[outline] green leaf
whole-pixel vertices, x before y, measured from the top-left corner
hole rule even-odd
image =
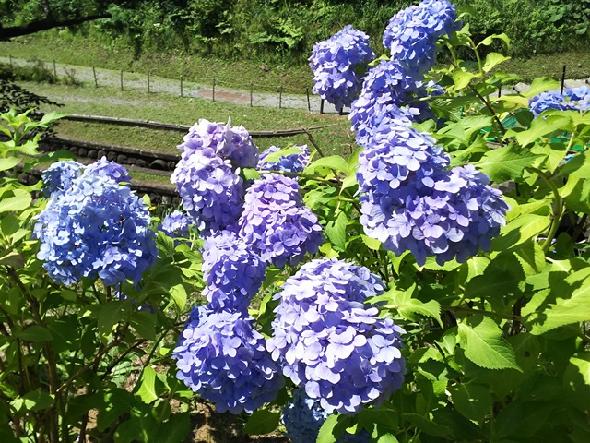
[[[382,435],[377,439],[377,443],[399,443],[399,441],[394,435],[390,433],[387,433]]]
[[[381,242],[378,240],[368,236],[364,234],[361,234],[361,238],[364,244],[370,249],[375,251],[379,250],[381,246]]]
[[[33,325],[23,330],[19,330],[15,331],[15,335],[19,338],[25,341],[34,342],[49,342],[53,340],[53,336],[49,330],[43,327],[37,325]]]
[[[31,203],[31,198],[30,193],[23,189],[16,189],[12,190],[13,197],[7,197],[3,195],[0,201],[0,212],[13,211],[21,211],[29,208]]]
[[[492,403],[492,399],[489,387],[473,383],[461,383],[450,390],[453,403],[456,410],[469,419],[480,422],[489,414],[491,414]]]
[[[158,399],[159,397],[156,391],[156,371],[150,366],[146,366],[143,371],[140,384],[135,394],[145,403],[150,403]]]
[[[337,216],[335,220],[327,223],[325,229],[326,234],[331,243],[335,246],[337,250],[341,250],[342,251],[346,249],[347,237],[346,230],[348,222],[348,217],[344,211],[340,211]]]
[[[512,130],[507,131],[505,138],[514,137],[521,146],[525,146],[537,140],[542,139],[547,137],[556,131],[566,131],[571,130],[572,122],[571,116],[566,113],[556,112],[552,114],[545,115],[541,118],[537,118],[533,120],[529,129],[519,132]]]
[[[506,61],[512,59],[499,53],[492,52],[487,55],[483,66],[482,67],[483,71],[487,73],[497,66]]]
[[[323,157],[313,162],[308,166],[305,169],[303,173],[306,174],[313,174],[317,170],[322,168],[326,168],[347,173],[347,175],[350,171],[350,167],[347,161],[343,157],[336,155],[332,155],[334,156]]]
[[[126,316],[125,309],[124,310],[125,304],[120,302],[110,302],[99,306],[98,311],[98,325],[99,333],[102,337],[111,334],[114,325],[123,320]]]
[[[492,249],[496,251],[504,251],[512,247],[520,245],[532,239],[549,228],[550,220],[548,216],[533,214],[525,214],[511,221],[502,228],[500,235],[492,241]]]
[[[468,71],[464,71],[460,69],[458,69],[453,72],[454,90],[459,91],[465,89],[469,85],[470,81],[478,76],[478,75]]]
[[[263,435],[275,431],[279,424],[280,414],[279,412],[272,412],[262,409],[261,409],[254,412],[248,419],[244,428],[244,431],[249,435]]]
[[[528,90],[521,95],[527,98],[531,98],[537,95],[542,92],[547,91],[556,90],[560,88],[560,82],[552,78],[542,77],[544,78],[535,78],[532,82]]]
[[[254,180],[260,178],[260,172],[255,169],[251,168],[244,168],[241,170],[243,175],[246,180]]]
[[[11,169],[17,165],[20,161],[20,159],[15,157],[9,157],[7,158],[0,158],[0,172],[5,171]]]
[[[319,430],[318,435],[316,439],[316,443],[337,443],[337,439],[334,433],[335,428],[338,423],[339,414],[330,414],[327,418]]]
[[[466,357],[474,363],[479,366],[490,369],[500,369],[510,368],[522,371],[516,362],[514,352],[510,344],[502,338],[502,332],[498,325],[491,319],[484,317],[477,319],[462,321],[458,324],[458,336],[460,345],[465,351]]]
[[[183,284],[181,283],[175,285],[170,288],[170,294],[174,302],[178,308],[182,311],[186,305],[187,295],[186,291]]]
[[[415,315],[430,317],[435,319],[442,327],[443,325],[441,317],[441,305],[435,300],[431,300],[425,303],[415,298],[411,298],[412,290],[407,291],[391,290],[380,296],[379,295],[379,300],[386,300],[387,303],[386,308],[395,309],[401,316],[407,319],[413,320]]]
[[[539,313],[535,313],[531,316],[534,320],[530,331],[532,334],[539,335],[568,324],[577,323],[590,320],[590,276],[583,281],[581,286],[573,291],[571,297],[566,299],[559,298],[556,303],[543,310]]]
[[[53,403],[53,396],[47,392],[40,389],[38,389],[29,392],[22,397],[16,399],[10,402],[12,407],[18,411],[24,410],[27,411],[35,412],[47,409],[51,407]]]
[[[189,413],[181,413],[177,414],[173,414],[167,422],[159,426],[157,434],[153,441],[160,443],[176,443],[184,441],[191,430],[191,422]]]
[[[0,265],[9,266],[14,267],[12,268],[18,269],[22,268],[24,265],[24,258],[17,252],[14,252],[14,251],[2,257],[0,257]]]
[[[490,177],[492,181],[499,182],[514,179],[521,177],[523,171],[527,166],[531,166],[539,156],[530,152],[529,150],[522,150],[513,145],[512,145],[488,151],[475,166]]]
[[[479,47],[480,45],[484,46],[488,46],[492,44],[494,40],[499,40],[503,42],[507,45],[510,45],[511,41],[507,34],[503,33],[499,33],[501,34],[493,34],[487,37],[480,42],[479,42],[477,46]]]

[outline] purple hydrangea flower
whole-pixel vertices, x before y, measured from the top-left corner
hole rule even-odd
[[[426,0],[415,6],[411,6],[398,12],[389,22],[385,30],[383,40],[384,47],[389,49],[393,60],[403,66],[407,73],[417,78],[432,67],[435,63],[436,49],[436,41],[442,36],[455,30],[456,13],[453,5],[445,0]]]
[[[40,215],[34,231],[42,243],[37,257],[44,261],[43,266],[54,281],[66,284],[72,284],[84,277],[93,279],[100,278],[108,287],[128,279],[138,283],[143,272],[155,261],[157,254],[153,233],[149,228],[150,219],[148,209],[129,187],[120,185],[107,176],[84,174],[72,182],[66,192],[53,194],[46,208]]]
[[[172,237],[182,237],[188,235],[189,229],[191,222],[189,218],[181,211],[175,210],[163,219],[160,225],[160,230],[168,235]]]
[[[364,306],[365,298],[381,293],[384,288],[380,279],[365,268],[334,259],[316,259],[307,263],[293,276],[288,279],[276,297],[280,302],[275,311],[276,317],[272,324],[274,335],[266,345],[273,358],[281,364],[284,376],[288,377],[326,412],[355,413],[364,405],[383,400],[402,385],[405,365],[400,351],[401,345],[400,334],[405,331],[395,325],[390,318],[378,318],[378,308]]]
[[[179,161],[171,177],[171,181],[176,187],[182,199],[184,209],[193,220],[198,229],[205,232],[216,232],[236,223],[240,216],[243,197],[243,185],[241,177],[233,171],[229,161],[224,161],[211,150],[196,150],[191,155],[185,156]]]
[[[315,44],[309,62],[314,78],[313,92],[319,95],[328,102],[333,104],[339,109],[345,106],[349,106],[359,92],[361,79],[354,69],[359,65],[367,64],[375,57],[370,45],[369,36],[363,32],[355,29],[350,26],[346,26],[329,39]]]
[[[304,390],[298,389],[294,392],[292,401],[283,409],[282,420],[286,428],[289,439],[291,443],[304,443],[315,442],[317,438],[319,430],[329,415],[320,406],[318,401],[315,401],[306,396]],[[345,433],[338,438],[338,443],[367,443],[371,441],[369,434],[363,429],[359,434],[353,435]]]
[[[185,159],[196,151],[211,149],[223,160],[229,160],[233,168],[255,167],[258,161],[258,150],[247,130],[241,126],[231,126],[228,124],[214,123],[204,119],[199,119],[197,123],[191,127],[188,133],[184,136],[183,141],[178,147],[183,151],[183,159]]]
[[[84,172],[85,174],[104,175],[108,176],[116,182],[119,183],[125,182],[128,183],[132,180],[125,167],[115,162],[108,161],[106,157],[103,156],[99,161],[89,164],[86,168]]]
[[[575,88],[568,88],[564,91],[564,95],[566,99],[574,109],[583,112],[590,110],[590,87],[586,86],[583,86]]]
[[[81,175],[84,169],[84,165],[74,161],[60,161],[52,163],[41,175],[43,184],[43,193],[47,198],[55,192],[62,193],[69,189],[76,178]]]
[[[283,383],[278,367],[266,350],[264,337],[253,328],[253,319],[240,313],[212,312],[203,306],[195,309],[180,338],[179,342],[172,355],[178,368],[177,377],[203,398],[214,403],[218,412],[251,413],[265,403],[274,400]]]
[[[300,152],[285,155],[274,161],[268,161],[266,160],[269,155],[280,151],[280,148],[276,146],[272,146],[267,149],[261,154],[257,167],[258,170],[263,171],[278,171],[296,174],[297,173],[301,173],[309,163],[311,158],[309,149],[306,145],[294,146]]]
[[[253,253],[235,233],[228,231],[222,231],[221,233],[208,237],[205,243],[203,254],[203,263],[202,267],[205,281],[207,285],[206,294],[211,308],[218,310],[247,312],[247,308],[252,298],[259,289],[265,277],[266,263]]]
[[[239,224],[241,237],[263,260],[278,267],[284,267],[287,263],[295,264],[301,260],[306,253],[316,253],[323,240],[322,229],[312,211],[303,205],[300,194],[299,185],[295,179],[276,174],[268,174],[256,180],[246,193],[243,212]]]
[[[429,136],[405,125],[397,126],[389,124],[374,129],[372,138],[361,153],[357,175],[361,194],[361,222],[367,235],[377,239],[396,254],[410,250],[421,266],[428,256],[434,256],[439,264],[454,258],[461,262],[472,256],[480,249],[488,249],[491,238],[499,233],[508,207],[502,198],[501,192],[489,186],[489,179],[471,166],[446,171],[449,159]]]

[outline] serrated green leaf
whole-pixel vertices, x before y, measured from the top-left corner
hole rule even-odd
[[[338,171],[347,173],[351,172],[350,167],[347,161],[343,157],[336,155],[332,155],[334,156],[323,157],[313,162],[305,168],[303,174],[313,174],[317,170],[322,168],[326,168]]]
[[[334,433],[334,429],[338,423],[339,414],[330,414],[327,418],[322,425],[319,431],[316,439],[316,443],[337,443],[336,435],[335,437]]]
[[[493,34],[487,37],[480,42],[479,42],[477,46],[488,46],[492,44],[494,40],[499,40],[503,42],[507,45],[510,45],[511,41],[507,34],[503,33],[499,33],[501,34]]]
[[[379,250],[381,246],[381,242],[378,240],[368,236],[364,234],[361,234],[361,238],[364,244],[368,247],[373,250]]]
[[[16,399],[10,402],[12,407],[18,411],[24,410],[27,411],[35,412],[47,409],[51,407],[53,403],[53,396],[41,389],[37,389],[27,393],[23,396]]]
[[[492,52],[487,55],[484,63],[482,67],[483,71],[487,73],[489,72],[497,66],[506,61],[512,59],[499,53]]]
[[[395,310],[403,317],[412,320],[416,314],[417,315],[434,318],[442,327],[441,310],[440,304],[435,300],[431,300],[425,303],[417,299],[411,297],[411,291],[405,291],[391,290],[379,297],[380,300],[386,300],[387,303],[386,307]]]
[[[572,124],[572,117],[566,113],[556,112],[533,120],[529,129],[519,132],[512,130],[507,131],[505,138],[514,137],[521,146],[526,146],[538,140],[541,140],[547,137],[556,131],[566,131],[571,130]]]
[[[100,305],[98,309],[98,325],[100,336],[106,336],[111,334],[114,325],[118,323],[125,318],[125,313],[124,304],[119,302],[111,302],[109,303]]]
[[[535,78],[532,82],[528,90],[522,94],[526,98],[532,98],[540,93],[545,91],[556,90],[560,88],[560,82],[552,78],[542,77],[544,78]]]
[[[8,170],[14,168],[20,161],[21,160],[15,157],[9,157],[7,158],[0,158],[0,172]]]
[[[328,222],[325,228],[325,232],[327,236],[330,241],[337,249],[342,251],[346,249],[347,237],[346,230],[348,222],[348,217],[344,211],[340,211],[337,216],[336,220]]]
[[[461,383],[450,390],[451,394],[451,398],[456,410],[469,419],[480,422],[488,415],[491,414],[492,402],[492,397],[488,386],[472,383]]]
[[[521,177],[525,168],[532,165],[534,161],[538,159],[539,155],[534,154],[527,150],[522,150],[513,145],[508,146],[488,151],[475,166],[484,173],[490,176],[491,180],[497,182],[501,182]]]
[[[0,201],[0,213],[10,211],[21,211],[29,208],[31,203],[31,197],[30,193],[23,189],[15,189],[11,191],[13,195],[8,197],[3,195]]]
[[[263,435],[275,431],[278,426],[281,413],[268,411],[264,409],[261,409],[254,412],[248,419],[244,428],[244,432],[249,435]]]
[[[502,228],[500,235],[492,241],[492,248],[496,251],[504,251],[508,249],[522,244],[533,238],[548,229],[550,224],[550,220],[548,216],[533,214],[525,214],[509,222],[509,223]]]
[[[473,79],[478,77],[478,75],[474,73],[468,71],[464,71],[460,69],[456,69],[452,75],[454,83],[454,90],[459,91],[465,89]]]
[[[186,305],[187,295],[186,291],[183,284],[181,283],[175,285],[170,288],[170,294],[174,302],[178,308],[182,311]]]
[[[464,349],[466,357],[474,363],[479,366],[490,369],[499,369],[512,368],[521,371],[516,361],[513,349],[509,343],[503,339],[501,330],[497,324],[491,319],[484,317],[480,317],[476,319],[469,319],[462,321],[458,325],[458,336],[460,345]]]
[[[150,366],[146,366],[142,372],[141,381],[139,387],[135,393],[144,403],[150,403],[158,399],[159,397],[156,391],[156,371]]]

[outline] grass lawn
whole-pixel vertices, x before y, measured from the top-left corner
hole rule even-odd
[[[93,114],[160,121],[169,123],[192,124],[199,118],[225,122],[231,119],[232,124],[241,125],[250,130],[286,129],[290,128],[326,125],[326,127],[313,132],[315,140],[325,153],[350,153],[354,147],[354,139],[345,116],[313,114],[303,110],[254,107],[189,98],[176,97],[165,94],[148,93],[136,91],[121,91],[116,89],[81,87],[29,82],[21,82],[22,86],[38,94],[46,96],[55,101],[66,104],[62,107],[47,106],[43,110],[64,113]],[[56,131],[58,135],[82,140],[107,143],[166,152],[177,152],[176,147],[182,139],[182,134],[171,131],[161,131],[149,129],[63,121],[57,125]],[[272,145],[284,146],[291,143],[309,143],[306,135],[285,138],[256,138],[256,144],[262,149]]]

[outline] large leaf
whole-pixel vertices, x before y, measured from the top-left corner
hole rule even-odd
[[[346,249],[347,237],[346,230],[348,222],[348,217],[344,211],[340,211],[337,216],[335,220],[327,223],[325,228],[325,232],[327,236],[330,241],[337,249],[342,251]]]
[[[322,168],[326,168],[331,169],[337,171],[344,172],[348,174],[350,172],[350,166],[346,160],[342,157],[337,155],[332,155],[334,156],[323,157],[313,162],[308,166],[304,169],[304,174],[313,174],[317,170]]]
[[[456,409],[464,416],[471,420],[478,421],[482,421],[487,415],[491,413],[492,399],[489,387],[483,385],[472,383],[462,383],[451,389],[451,398]]]
[[[499,182],[514,179],[521,177],[523,171],[527,166],[531,166],[536,159],[539,158],[539,155],[534,154],[527,150],[522,150],[512,145],[488,151],[475,166],[490,177],[492,181]]]
[[[548,216],[533,214],[525,214],[511,221],[502,228],[500,235],[492,241],[492,249],[498,251],[504,251],[510,248],[523,244],[548,229],[550,224],[550,220]]]
[[[280,416],[280,412],[273,412],[261,409],[253,413],[248,419],[244,428],[244,431],[249,435],[263,435],[275,431],[279,423]]]
[[[0,212],[13,211],[21,211],[26,209],[30,207],[31,202],[31,198],[30,193],[23,189],[14,189],[12,192],[13,196],[7,197],[3,195],[0,201]]]
[[[178,308],[182,311],[186,304],[187,296],[186,291],[183,284],[181,283],[175,285],[170,288],[170,294],[172,299]]]
[[[490,369],[502,369],[509,368],[521,370],[516,362],[514,351],[509,343],[503,339],[501,330],[497,324],[491,319],[484,317],[480,317],[477,319],[462,321],[458,324],[458,336],[461,347],[465,350],[465,354],[467,358],[477,365]]]
[[[143,402],[147,403],[151,403],[159,398],[158,394],[156,390],[156,371],[150,366],[146,366],[143,371],[139,387],[136,392],[136,395],[140,397]]]
[[[548,136],[556,131],[564,131],[571,130],[572,122],[571,116],[566,113],[557,112],[549,115],[545,115],[541,118],[536,118],[531,124],[530,128],[521,132],[516,132],[512,130],[507,132],[506,137],[514,137],[520,145],[525,146],[535,141]]]
[[[492,52],[487,55],[484,63],[482,68],[485,73],[489,72],[497,66],[511,58],[503,55],[499,53]]]
[[[391,290],[379,297],[380,300],[386,300],[387,304],[386,307],[397,311],[401,317],[412,320],[417,315],[434,318],[442,327],[441,310],[440,304],[435,300],[431,300],[425,303],[415,298],[411,298],[411,291],[405,291]]]
[[[53,340],[53,336],[49,330],[43,327],[37,325],[33,325],[23,330],[18,330],[14,333],[17,337],[25,341],[36,342],[48,342]]]
[[[316,443],[338,443],[335,435],[335,428],[338,423],[339,414],[333,414],[328,416],[324,423],[322,425],[319,431],[316,439]]]
[[[7,158],[0,158],[0,172],[5,171],[11,169],[17,165],[20,161],[21,160],[15,157],[9,157]]]

